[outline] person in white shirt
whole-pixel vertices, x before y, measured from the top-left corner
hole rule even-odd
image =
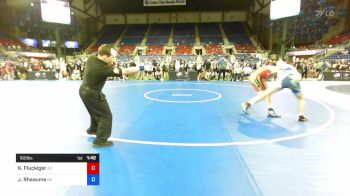
[[[179,71],[181,67],[180,61],[181,60],[177,59],[175,61],[175,71]]]
[[[303,122],[309,120],[305,117],[304,112],[305,104],[304,95],[301,90],[300,84],[301,76],[300,74],[295,67],[291,65],[286,63],[282,60],[280,59],[276,64],[276,69],[278,70],[277,75],[277,81],[273,84],[268,87],[264,92],[258,95],[249,101],[242,103],[241,107],[244,112],[247,113],[249,108],[259,102],[263,100],[268,96],[285,88],[287,88],[291,90],[298,100],[298,110],[299,114],[298,121],[299,121]]]
[[[60,78],[66,78],[68,74],[66,71],[66,66],[67,66],[63,58],[61,58],[59,62],[60,66],[61,76]]]

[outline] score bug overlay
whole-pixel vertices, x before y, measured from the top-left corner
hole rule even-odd
[[[16,164],[17,180],[16,178],[18,184],[27,185],[39,184],[42,185],[99,185],[100,181],[100,165],[99,163],[100,159],[99,154],[16,154]]]

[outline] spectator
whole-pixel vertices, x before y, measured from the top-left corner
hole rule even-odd
[[[225,57],[221,57],[218,62],[218,67],[219,71],[218,80],[220,80],[221,76],[222,74],[223,76],[223,80],[225,80],[225,76],[227,64],[227,59]]]

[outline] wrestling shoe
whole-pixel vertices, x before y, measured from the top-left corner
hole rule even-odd
[[[281,118],[281,116],[277,114],[276,113],[273,109],[272,110],[268,110],[268,112],[267,117],[272,118]]]
[[[308,121],[308,117],[307,119],[304,115],[300,115],[302,116],[299,116],[298,121],[303,122]]]
[[[93,143],[93,147],[108,147],[113,145],[113,142],[111,141],[106,141],[102,142],[98,141],[95,140]]]
[[[248,109],[252,106],[251,105],[249,102],[245,102],[241,104],[241,106],[242,110],[246,113],[248,113]]]
[[[87,129],[86,133],[90,135],[96,135],[96,131],[88,129]]]

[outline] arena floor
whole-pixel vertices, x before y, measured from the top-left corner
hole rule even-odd
[[[260,103],[251,109],[248,116],[241,111],[240,104],[256,94],[252,87],[246,82],[146,82],[138,81],[116,82],[108,82],[104,90],[114,116],[112,138],[115,143],[113,147],[105,148],[92,148],[93,137],[86,135],[85,131],[89,124],[89,116],[78,94],[80,81],[1,81],[0,112],[2,138],[1,143],[1,173],[2,195],[96,195],[137,196],[142,195],[157,196],[172,195],[176,196],[189,195],[238,196],[264,195],[273,196],[350,195],[349,177],[350,173],[350,95],[346,93],[350,87],[350,82],[331,82],[309,81],[301,82],[306,96],[306,114],[308,122],[297,122],[296,99],[290,91],[284,90],[274,95],[275,110],[283,117],[278,119],[267,119],[266,114],[266,103]],[[16,153],[100,153],[100,186],[22,186],[16,182]],[[327,88],[327,86],[338,86],[339,88]]]

